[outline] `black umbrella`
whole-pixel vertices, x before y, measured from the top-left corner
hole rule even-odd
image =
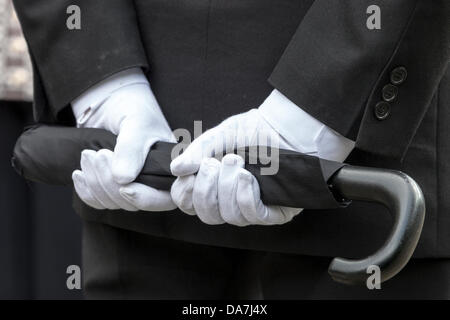
[[[307,190],[311,196],[311,201],[302,197],[302,206],[291,199],[299,198],[280,199],[279,194],[283,194],[286,190],[285,186],[275,183],[276,176],[260,175],[261,164],[256,161],[249,161],[245,167],[257,178],[260,188],[263,202],[269,204],[316,209],[318,201],[313,196],[321,193],[320,207],[334,208],[340,205],[332,196],[350,200],[356,200],[381,203],[387,207],[394,216],[394,225],[390,234],[384,245],[375,253],[363,259],[353,260],[335,257],[329,267],[329,272],[334,280],[348,284],[366,284],[368,268],[375,266],[379,267],[381,272],[381,281],[385,281],[393,277],[406,265],[416,248],[422,229],[425,213],[425,203],[421,189],[413,179],[399,171],[345,165],[290,151],[279,150],[280,157],[294,161],[302,161],[302,165],[308,166],[309,170],[303,170],[311,176],[326,176],[328,183],[325,193],[319,185],[316,190]],[[114,149],[116,138],[112,133],[99,129],[80,129],[68,127],[38,125],[29,128],[21,135],[16,144],[12,161],[13,165],[20,175],[29,180],[58,185],[72,185],[71,173],[79,167],[81,151],[87,149]],[[137,181],[161,190],[168,190],[175,179],[170,171],[171,152],[174,144],[159,142],[153,146],[148,156],[144,167]],[[294,175],[298,173],[290,171],[289,166],[281,167],[277,175]],[[303,197],[301,181],[303,177],[299,177],[298,187],[289,189],[297,190]],[[327,172],[323,172],[322,164],[326,162]],[[250,157],[248,150],[243,150],[245,157]],[[328,187],[332,189],[333,193],[329,191]]]

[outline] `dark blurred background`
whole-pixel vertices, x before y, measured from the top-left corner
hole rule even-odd
[[[16,140],[25,126],[32,123],[32,74],[26,46],[10,0],[0,0],[0,206],[0,299],[82,299],[82,290],[69,290],[66,285],[67,275],[66,271],[68,266],[73,265],[81,266],[81,223],[79,218],[74,212],[71,205],[71,189],[26,182],[16,174],[10,163],[12,151]]]

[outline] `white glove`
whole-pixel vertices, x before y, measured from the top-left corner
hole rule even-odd
[[[227,223],[238,226],[283,224],[288,222],[303,209],[274,206],[265,206],[260,199],[260,192],[257,180],[251,173],[244,169],[244,160],[236,154],[226,154],[221,162],[214,158],[204,158],[201,163],[200,168],[196,176],[192,175],[182,176],[177,179],[172,186],[171,192],[172,198],[179,208],[186,213],[198,216],[204,223],[213,225]]]
[[[254,176],[243,168],[244,160],[236,155],[228,155],[223,158],[221,163],[210,156],[219,152],[230,152],[236,148],[257,145],[268,145],[276,148],[292,150],[332,160],[343,161],[353,147],[353,142],[339,135],[303,111],[275,89],[260,108],[230,117],[214,128],[207,131],[199,137],[178,157],[171,162],[171,172],[178,177],[172,186],[171,193],[173,200],[181,210],[189,214],[196,214],[204,223],[213,224],[228,223],[239,226],[254,224],[282,224],[289,221],[303,209],[275,206],[265,206],[260,199],[259,186]],[[258,141],[258,137],[270,137],[270,143],[265,139]]]
[[[98,209],[108,209],[112,210],[119,209],[123,209],[129,211],[135,211],[139,210],[148,211],[161,211],[172,210],[176,208],[171,199],[170,192],[158,190],[138,183],[131,183],[125,186],[118,184],[113,178],[111,169],[114,155],[111,150],[103,149],[96,152],[92,150],[83,150],[81,158],[81,170],[74,171],[73,178],[75,189],[80,198],[87,204],[92,207]],[[138,190],[137,194],[133,190]]]
[[[117,142],[113,153],[103,150],[96,152],[92,151],[83,151],[81,159],[81,170],[73,172],[73,179],[76,191],[82,200],[92,207],[99,209],[115,209],[155,211],[171,210],[176,207],[171,200],[168,192],[161,191],[133,182],[141,171],[150,148],[156,141],[177,142],[153,94],[146,78],[140,69],[130,69],[117,74],[94,87],[71,104],[77,121],[77,126],[83,128],[100,128],[105,129],[117,135]],[[140,190],[138,194],[134,193],[136,189]]]

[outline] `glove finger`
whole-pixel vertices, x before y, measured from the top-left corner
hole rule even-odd
[[[212,225],[222,224],[225,223],[220,214],[218,202],[218,181],[221,163],[217,159],[211,158],[204,158],[195,179],[193,191],[193,206],[196,213],[202,222]]]
[[[201,162],[203,158],[212,157],[214,153],[215,147],[214,141],[221,139],[220,134],[220,130],[212,129],[207,131],[192,142],[186,149],[182,154],[177,157],[171,162],[170,167],[172,174],[179,177],[193,174],[199,171]]]
[[[244,169],[241,169],[238,180],[237,193],[237,202],[240,210],[243,216],[248,220],[250,224],[261,225],[267,224],[258,217],[258,204],[261,200],[260,199],[260,194],[259,185],[255,177],[251,173]]]
[[[283,224],[291,221],[293,217],[299,213],[303,209],[274,206],[267,206],[261,201],[259,185],[255,177],[242,168],[239,178],[237,197],[239,206],[243,216],[253,224],[268,225]]]
[[[172,185],[171,190],[171,196],[173,201],[180,210],[190,215],[196,215],[193,204],[192,200],[193,194],[193,190],[195,179],[195,175],[189,175],[187,176],[178,177]]]
[[[292,218],[296,215],[301,212],[302,209],[294,208],[288,208],[291,209],[295,209],[286,211],[285,208],[287,207],[274,206],[268,205],[270,206],[261,205],[264,207],[261,211],[262,220],[264,221],[268,224],[274,225],[279,224],[284,224],[292,220]]]
[[[80,199],[88,205],[96,209],[101,210],[105,209],[105,208],[95,197],[90,191],[88,186],[86,185],[85,180],[83,173],[79,170],[75,170],[72,175],[72,179],[74,183],[74,187]]]
[[[256,189],[254,184],[253,186],[253,191],[255,199],[258,199],[256,203],[256,217],[262,224],[267,225],[273,225],[282,224],[288,221],[287,220],[283,212],[279,206],[266,206],[260,198],[260,191],[259,186]]]
[[[84,174],[86,184],[89,188],[91,192],[100,203],[106,208],[112,210],[119,209],[119,207],[109,196],[104,190],[100,184],[98,180],[95,165],[95,160],[97,156],[96,152],[92,150],[83,150],[81,156],[81,160],[80,162],[82,171]],[[106,168],[101,169],[105,170]]]
[[[134,181],[141,171],[151,146],[156,142],[156,138],[150,138],[145,135],[146,129],[139,126],[139,121],[131,117],[127,117],[122,121],[116,143],[112,165],[112,173],[115,181],[119,184],[125,185]]]
[[[285,217],[286,221],[287,222],[291,221],[293,218],[294,217],[303,211],[303,209],[301,208],[283,207],[279,206],[282,211]]]
[[[139,183],[132,183],[124,187],[120,188],[120,193],[124,199],[125,199],[132,205],[140,210],[145,211],[168,211],[173,210],[177,207],[172,200],[169,192],[155,189]]]
[[[120,208],[129,211],[137,211],[138,209],[127,201],[122,197],[119,191],[120,185],[114,181],[111,169],[112,165],[112,160],[114,155],[112,151],[106,149],[102,149],[98,151],[94,161],[96,175],[100,186],[114,203]]]
[[[238,205],[236,196],[237,190],[238,177],[240,169],[244,167],[244,161],[240,156],[233,154],[227,154],[222,160],[220,174],[219,173],[218,192],[219,208],[221,216],[227,223],[239,226],[245,226],[249,224],[249,222],[241,213]]]

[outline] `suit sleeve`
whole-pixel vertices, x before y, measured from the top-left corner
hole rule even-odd
[[[127,0],[14,0],[14,5],[23,29],[24,34],[28,44],[34,69],[35,87],[35,117],[37,121],[55,122],[70,103],[83,92],[95,84],[115,73],[133,67],[147,68],[145,52],[142,45],[133,1]],[[81,19],[81,29],[70,30],[65,23],[72,13],[67,13],[67,8],[72,5],[80,7]]]
[[[450,0],[365,0],[353,1],[331,0],[316,0],[295,33],[269,79],[270,83],[301,108],[317,119],[346,137],[356,141],[356,147],[372,154],[401,160],[423,117],[444,72],[450,55]],[[368,17],[367,8],[371,5],[377,5],[380,9],[381,29],[369,30],[366,24]]]

